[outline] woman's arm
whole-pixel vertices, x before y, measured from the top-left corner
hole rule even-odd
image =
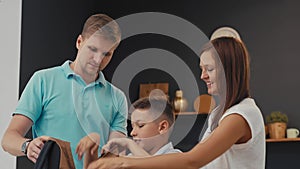
[[[219,125],[207,139],[202,142],[197,144],[191,151],[184,153],[169,154],[151,157],[147,158],[139,159],[126,158],[124,157],[115,159],[100,159],[96,161],[89,165],[88,169],[103,169],[107,168],[114,169],[147,169],[151,168],[168,169],[170,168],[175,169],[197,169],[207,164],[222,154],[230,148],[233,144],[238,143],[247,142],[251,137],[251,131],[249,126],[245,119],[241,116],[237,114],[231,114],[224,118]]]

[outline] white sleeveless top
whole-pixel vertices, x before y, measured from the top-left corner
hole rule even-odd
[[[223,154],[205,166],[200,169],[265,169],[265,144],[266,146],[265,140],[264,121],[260,110],[256,105],[254,100],[250,98],[245,98],[247,99],[242,100],[239,104],[235,105],[227,110],[221,118],[219,122],[227,116],[236,113],[242,116],[247,122],[250,127],[251,131],[252,137],[248,142],[241,144],[235,144]],[[209,126],[204,135],[202,140],[208,137],[211,134],[210,127],[212,123],[211,120],[214,114],[211,114],[209,118],[208,125]]]

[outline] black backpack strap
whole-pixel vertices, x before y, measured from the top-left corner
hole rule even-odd
[[[46,142],[45,142],[44,146],[40,153],[38,158],[35,164],[34,169],[59,169],[60,161],[60,148],[55,141],[50,140]]]

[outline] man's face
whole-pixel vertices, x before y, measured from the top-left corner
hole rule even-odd
[[[111,59],[116,46],[114,43],[100,35],[95,34],[86,39],[84,39],[81,35],[78,37],[76,45],[78,50],[77,58],[75,58],[79,61],[80,69],[80,70],[83,75],[87,75],[92,76],[98,74],[99,71],[104,69],[107,66]]]

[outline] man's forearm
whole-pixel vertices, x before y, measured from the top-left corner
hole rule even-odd
[[[114,138],[123,138],[127,136],[123,133],[116,131],[112,131],[109,136],[109,140],[110,140]]]
[[[3,150],[15,156],[24,156],[25,154],[21,151],[21,147],[24,142],[29,139],[23,137],[21,134],[16,131],[6,131],[6,133],[4,135],[1,143]]]

